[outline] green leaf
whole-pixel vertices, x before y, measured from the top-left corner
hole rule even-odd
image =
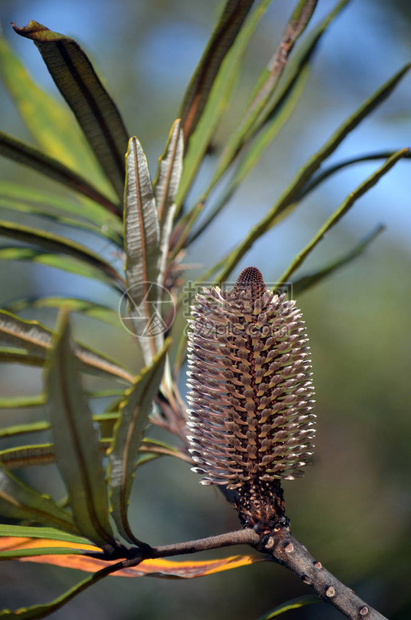
[[[68,308],[71,312],[75,312],[87,317],[101,321],[114,327],[122,327],[118,312],[101,304],[81,299],[58,297],[39,297],[34,298],[24,298],[5,305],[4,309],[12,313],[17,313],[28,308],[44,309],[45,308],[59,309],[64,306]]]
[[[348,134],[353,130],[377,107],[388,97],[410,68],[411,64],[407,64],[368,99],[341,125],[315,154],[311,156],[308,160],[298,171],[291,183],[286,189],[275,204],[257,224],[253,227],[249,233],[225,261],[225,266],[215,279],[223,283],[255,241],[268,231],[282,216],[285,211],[289,212],[297,206],[296,200],[300,191],[322,164],[336,149]]]
[[[37,444],[5,449],[0,451],[0,463],[9,470],[19,469],[34,466],[47,465],[55,462],[54,444],[48,443],[44,444]]]
[[[269,620],[291,610],[300,608],[309,605],[314,604],[322,602],[316,595],[310,594],[306,595],[300,596],[290,600],[285,603],[281,604],[267,614],[263,614],[258,620]]]
[[[51,428],[49,421],[38,421],[36,422],[21,424],[0,428],[0,438],[9,437],[19,435],[46,431]],[[116,422],[120,413],[116,412],[107,413],[97,414],[92,416],[93,421],[98,422]],[[157,447],[157,443],[153,441],[153,446]],[[103,447],[101,443],[99,447]],[[164,446],[160,445],[161,449]]]
[[[38,432],[42,432],[51,428],[49,422],[40,421],[32,423],[21,424],[10,426],[0,428],[0,439],[12,437],[15,437],[19,435]]]
[[[34,466],[48,465],[54,463],[56,459],[55,455],[54,444],[50,443],[34,444],[0,450],[0,462],[9,470],[19,469]],[[148,438],[144,438],[139,449],[140,453],[174,457],[192,464],[192,459],[184,452],[170,445]],[[22,425],[21,426],[23,432],[36,432],[36,430],[46,430],[50,427],[49,423],[41,422],[32,424]],[[110,422],[115,423],[119,418],[118,412],[110,414],[100,414],[93,416],[93,420],[97,422]],[[113,437],[107,437],[98,441],[102,455],[106,455],[112,445],[113,441]],[[5,432],[12,429],[18,427],[9,427]],[[140,455],[139,462],[142,457]]]
[[[288,60],[289,55],[298,39],[304,31],[310,20],[315,9],[318,0],[300,0],[287,25],[273,58],[269,64],[266,77],[245,113],[238,127],[226,147],[221,157],[215,173],[215,178],[219,179],[236,155],[252,135],[254,126],[258,123],[258,119],[262,115],[264,120],[269,116],[267,105],[278,84]],[[259,124],[263,123],[260,119]]]
[[[0,235],[21,242],[37,246],[49,252],[68,255],[85,262],[102,271],[110,282],[119,290],[123,290],[124,281],[113,267],[99,256],[83,245],[54,233],[46,232],[32,227],[5,221],[0,221]]]
[[[125,222],[125,242],[126,262],[125,269],[130,313],[146,364],[150,363],[157,351],[161,349],[163,342],[163,333],[151,334],[159,331],[154,328],[152,331],[152,322],[160,318],[158,304],[158,282],[160,252],[159,247],[159,223],[147,160],[140,143],[136,138],[131,138],[127,154],[126,197],[126,203],[124,216]]]
[[[26,27],[19,28],[12,24],[17,33],[34,41],[40,52],[54,81],[76,117],[102,168],[112,184],[119,198],[123,197],[125,169],[124,164],[124,155],[127,148],[128,134],[118,110],[113,101],[103,86],[88,58],[78,44],[70,38],[55,32],[36,22],[30,21]]]
[[[83,177],[52,157],[25,143],[0,131],[0,154],[34,170],[69,188],[104,206],[108,211],[119,214],[120,208],[114,204],[105,196],[95,188]]]
[[[16,363],[25,365],[36,366],[42,366],[44,363],[44,357],[40,357],[28,352],[21,349],[14,349],[6,347],[0,347],[0,363]]]
[[[109,239],[119,247],[122,247],[122,238],[116,234],[108,227],[100,228],[94,225],[72,218],[59,215],[51,215],[41,208],[33,208],[23,203],[12,202],[8,201],[6,203],[0,198],[0,213],[3,219],[4,217],[8,218],[17,212],[28,213],[50,221],[61,226],[67,226],[71,228],[82,230],[93,235],[97,235],[100,241]]]
[[[45,360],[48,351],[52,345],[52,332],[48,329],[36,321],[25,321],[5,311],[0,311],[0,342],[7,343],[25,349],[37,359],[41,362]],[[115,362],[85,346],[76,343],[76,355],[81,363],[82,370],[119,378],[129,383],[133,382],[133,377],[125,370]]]
[[[50,367],[46,376],[46,387],[48,395],[47,407],[51,421],[57,465],[68,491],[75,524],[83,535],[101,546],[115,544],[109,518],[106,483],[98,437],[81,383],[80,375],[78,371],[74,345],[71,338],[67,312],[61,314],[60,333],[50,359]]]
[[[208,148],[222,115],[227,107],[230,95],[240,70],[241,64],[248,42],[261,18],[272,0],[262,0],[259,4],[255,7],[239,33],[223,61],[207,99],[202,115],[195,130],[190,139],[185,155],[183,173],[176,201],[177,207],[177,213],[181,208],[184,200],[191,186]]]
[[[0,537],[34,538],[56,540],[78,544],[87,544],[87,540],[78,536],[73,535],[53,528],[10,525],[0,524]]]
[[[315,27],[311,30],[302,42],[293,53],[287,62],[282,79],[272,90],[270,95],[266,101],[264,108],[250,129],[247,140],[271,118],[275,115],[282,104],[282,99],[298,77],[301,70],[311,61],[321,39],[324,34],[334,19],[348,3],[351,0],[341,0],[324,19]],[[271,62],[263,71],[258,80],[255,88],[251,96],[247,109],[252,108],[252,103],[258,96],[262,87],[269,78],[273,63]],[[304,7],[304,2],[298,4]],[[307,8],[310,12],[312,6]]]
[[[385,230],[385,226],[378,226],[375,230],[361,240],[362,241],[349,252],[342,257],[332,262],[314,273],[308,274],[300,278],[292,283],[293,294],[298,295],[315,286],[362,254],[365,250],[375,239],[375,238]]]
[[[19,469],[34,466],[48,465],[54,463],[56,459],[54,444],[50,443],[35,444],[6,449],[0,451],[0,462],[9,470]],[[99,444],[103,455],[106,453],[111,444],[111,439],[102,439]]]
[[[4,199],[0,194],[0,211],[2,218],[6,217],[8,219],[16,213],[25,213],[49,220],[60,226],[67,226],[85,231],[105,240],[109,239],[120,248],[123,246],[122,235],[117,233],[108,226],[104,225],[100,227],[93,223],[66,215],[58,212],[51,212],[47,206],[12,200],[8,198]]]
[[[372,153],[361,156],[357,156],[343,161],[324,169],[323,171],[314,176],[310,183],[305,186],[299,195],[300,200],[313,190],[324,181],[337,172],[345,168],[354,164],[378,160],[381,159],[387,159],[393,155],[398,151],[383,151],[385,152]],[[411,159],[411,153],[406,153],[403,159]]]
[[[251,170],[255,167],[264,151],[272,142],[293,113],[298,102],[304,90],[307,80],[310,66],[309,68],[308,62],[302,69],[287,91],[282,99],[283,102],[278,111],[264,126],[252,142],[240,161],[228,186],[220,197],[210,213],[195,233],[191,235],[185,245],[188,246],[204,232],[210,224],[226,205],[236,191],[241,185]]]
[[[163,154],[159,159],[158,171],[154,184],[154,192],[160,228],[160,239],[159,244],[160,254],[160,258],[158,280],[158,285],[163,286],[173,222],[176,205],[175,200],[179,185],[182,171],[184,143],[181,127],[181,120],[176,120],[172,128]]]
[[[164,226],[167,219],[168,212],[174,204],[176,195],[178,188],[182,171],[184,143],[181,128],[181,120],[177,119],[174,123],[171,130],[163,153],[159,159],[157,174],[154,183],[154,191],[158,215],[158,219],[162,228]]]
[[[72,532],[77,532],[70,515],[60,508],[48,497],[40,494],[26,486],[10,473],[7,470],[4,466],[0,464],[0,514],[4,517],[15,519],[29,519],[43,524]]]
[[[130,542],[136,543],[136,539],[131,532],[127,517],[127,512],[129,500],[140,448],[149,417],[152,413],[153,401],[158,392],[163,374],[166,355],[169,341],[167,341],[162,351],[155,357],[151,366],[144,369],[133,385],[126,393],[126,397],[120,406],[120,415],[115,427],[113,441],[109,456],[109,477],[111,504],[111,511],[119,531],[124,538]]]
[[[89,278],[101,281],[107,284],[107,275],[99,268],[97,268],[79,259],[65,255],[58,255],[45,252],[32,248],[7,246],[0,249],[0,260],[5,260],[34,263],[40,264],[49,267],[72,273],[78,276]]]
[[[324,237],[327,232],[346,214],[361,196],[362,196],[380,180],[405,154],[409,152],[409,149],[402,149],[389,158],[383,165],[352,192],[348,196],[339,207],[320,229],[310,242],[306,246],[295,258],[287,269],[280,278],[279,282],[288,282],[292,274],[297,270],[307,257]]]
[[[21,396],[6,398],[8,397],[0,397],[0,409],[14,409],[27,408],[40,407],[45,404],[45,399],[44,395],[40,394],[35,396]]]
[[[227,0],[221,16],[215,28],[190,82],[181,107],[180,115],[183,121],[183,131],[186,142],[194,130],[207,102],[209,94],[220,67],[227,53],[233,44],[255,0]]]
[[[105,192],[112,191],[97,164],[77,123],[68,109],[40,88],[33,80],[24,66],[16,56],[3,37],[0,37],[0,74],[7,89],[12,97],[19,112],[26,126],[37,143],[44,151],[70,168],[83,174]]]
[[[57,547],[53,546],[51,547],[40,547],[29,549],[17,549],[6,551],[0,551],[0,561],[37,556],[50,555],[67,555],[68,551],[67,547]],[[70,555],[84,555],[84,549],[79,549],[71,548],[69,551]]]
[[[29,408],[42,407],[46,402],[46,396],[43,394],[32,396],[21,396],[6,398],[8,397],[0,397],[0,409],[14,409]],[[88,394],[89,398],[103,398],[114,397],[123,395],[123,390],[117,390],[104,390]]]
[[[108,235],[111,234],[116,236],[116,239],[122,237],[123,227],[118,215],[112,213],[98,204],[91,200],[84,200],[80,203],[76,199],[68,200],[62,197],[47,193],[36,188],[26,186],[5,181],[0,181],[0,205],[14,207],[14,205],[22,211],[26,207],[27,212],[48,214],[52,216],[74,218],[82,222],[86,222],[95,226],[104,234]]]
[[[277,114],[283,115],[283,109],[294,88],[297,89],[297,82],[305,80],[301,73],[306,74],[311,60],[323,35],[332,21],[350,0],[341,0],[325,19],[314,29],[297,49],[287,64],[284,74],[278,86],[274,88],[265,107],[264,116],[260,116],[244,142],[250,142],[252,137],[257,144],[252,143],[251,149],[260,155],[269,142],[270,138],[270,131],[276,132],[276,118]],[[199,205],[204,204],[212,190],[232,162],[232,157],[226,157],[224,162],[220,161],[209,185],[199,201]],[[258,80],[250,101],[249,106],[266,81],[270,71],[266,68]],[[230,199],[228,194],[224,193],[221,201]],[[237,155],[235,149],[233,153]],[[253,159],[256,164],[257,159]],[[258,129],[260,133],[256,134]]]

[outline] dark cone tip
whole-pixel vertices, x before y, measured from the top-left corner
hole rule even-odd
[[[266,287],[261,272],[255,267],[248,267],[241,272],[233,289],[233,293],[235,294],[246,289],[250,289],[252,292],[252,297],[255,299],[262,297],[266,290]]]

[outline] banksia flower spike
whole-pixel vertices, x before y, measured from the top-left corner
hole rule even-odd
[[[197,297],[192,312],[188,345],[189,381],[189,439],[196,472],[202,474],[201,483],[207,485],[222,485],[234,492],[234,503],[245,525],[271,526],[285,520],[281,479],[291,480],[300,476],[312,453],[315,417],[311,412],[313,404],[313,388],[311,380],[311,366],[307,336],[301,313],[293,301],[287,301],[284,294],[276,295],[266,289],[261,273],[255,267],[249,267],[241,273],[232,291],[226,292],[217,288],[205,289]]]

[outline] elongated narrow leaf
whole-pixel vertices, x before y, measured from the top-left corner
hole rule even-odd
[[[106,197],[95,188],[89,184],[87,180],[57,160],[49,156],[35,148],[3,132],[0,132],[0,154],[34,170],[71,189],[91,199],[100,204],[113,213],[120,213],[120,208],[114,204]]]
[[[42,444],[36,444],[0,450],[0,462],[9,470],[19,469],[36,466],[50,465],[56,461],[56,455],[55,448],[53,443],[46,443]],[[102,439],[99,444],[101,453],[105,455],[112,443],[112,439]]]
[[[166,560],[146,560],[137,567],[125,569],[112,573],[116,576],[139,577],[147,575],[168,578],[190,578],[199,577],[252,564],[258,562],[264,561],[264,557],[248,556],[234,556],[220,560],[178,562]],[[18,609],[14,612],[9,610],[0,611],[0,617],[7,618],[18,618],[22,620],[26,620],[44,617],[59,609],[80,593],[95,583],[107,576],[113,568],[107,563],[102,563],[106,565],[101,570],[85,579],[53,601],[47,604]],[[48,555],[35,557],[17,558],[21,561],[45,562],[57,565],[66,565],[70,567],[94,571],[100,561],[94,558],[81,557],[77,556],[54,556]],[[63,559],[60,563],[59,558]]]
[[[291,610],[300,608],[309,605],[319,603],[322,601],[315,595],[310,594],[294,598],[286,602],[281,604],[266,614],[264,614],[257,620],[270,620],[286,612]]]
[[[54,81],[75,115],[104,172],[110,180],[120,200],[123,196],[125,170],[124,165],[124,157],[127,147],[128,135],[118,109],[98,78],[88,58],[78,44],[67,36],[53,32],[37,22],[31,21],[26,27],[19,28],[12,24],[17,33],[34,41],[40,52]]]
[[[270,120],[265,125],[250,145],[250,147],[241,159],[229,184],[205,220],[195,233],[191,235],[185,245],[186,247],[201,235],[215,218],[222,210],[243,182],[246,177],[257,164],[265,149],[271,144],[294,111],[297,104],[304,90],[308,78],[309,66],[303,67],[295,81],[292,84],[283,98],[283,103],[278,113]]]
[[[41,360],[44,360],[52,345],[52,332],[48,329],[36,321],[25,321],[5,311],[0,311],[0,342],[7,343],[26,349]],[[105,356],[79,344],[76,344],[76,355],[80,362],[83,370],[100,374],[115,376],[131,383],[133,379],[131,375],[119,365]]]
[[[0,260],[35,263],[48,267],[68,272],[82,277],[94,279],[108,284],[108,279],[106,274],[101,269],[90,264],[84,261],[65,254],[59,255],[31,248],[18,246],[7,246],[0,249]],[[12,236],[9,228],[9,236]]]
[[[159,243],[160,253],[158,280],[158,285],[163,286],[173,222],[176,207],[175,201],[182,173],[184,142],[181,127],[181,121],[177,120],[173,126],[163,154],[159,160],[158,170],[154,185],[154,191],[160,227],[160,239]]]
[[[56,455],[53,443],[46,443],[44,444],[36,444],[0,450],[0,463],[9,470],[19,469],[36,466],[50,465],[56,461]],[[176,448],[155,441],[150,439],[143,439],[139,449],[140,453],[136,467],[148,461],[147,456],[150,460],[155,457],[166,456],[174,457],[189,463],[193,463],[191,457],[184,452]],[[41,422],[19,426],[22,432],[36,432],[36,430],[43,431],[50,427],[49,423]],[[93,420],[97,422],[105,423],[109,421],[113,425],[119,418],[118,414],[112,415],[102,414],[93,416]],[[99,445],[102,455],[106,455],[111,447],[113,442],[113,437],[107,437],[99,440]],[[10,432],[14,427],[10,427]]]
[[[43,432],[50,429],[52,425],[47,421],[38,421],[36,422],[14,425],[0,428],[0,438],[10,437],[14,437],[19,435]],[[35,455],[36,446],[29,446],[25,447],[20,446],[17,448],[10,448],[8,452],[10,458],[13,453],[16,457],[24,451],[28,459],[30,452]],[[102,414],[93,415],[93,421],[100,422],[116,422],[118,418],[118,413]],[[50,456],[55,454],[52,444],[44,444],[43,448],[50,448]],[[104,450],[107,444],[107,440],[100,440],[100,448]],[[6,455],[0,450],[0,461],[4,462],[3,458]],[[46,452],[42,456],[49,456]],[[152,449],[157,449],[154,445]],[[14,467],[17,465],[14,461]],[[29,465],[35,463],[26,463]],[[36,456],[40,456],[38,452]]]
[[[38,432],[42,432],[50,428],[50,423],[43,421],[30,423],[22,424],[16,424],[12,426],[0,427],[0,439],[15,437],[20,435],[34,433]],[[0,461],[2,461],[1,456],[1,450],[0,453]]]
[[[34,229],[32,227],[5,221],[0,221],[0,236],[11,238],[17,241],[37,246],[50,252],[62,254],[66,254],[80,260],[84,261],[101,270],[114,285],[121,290],[123,285],[123,281],[116,270],[108,263],[86,247],[76,242],[56,234]]]
[[[370,153],[365,155],[353,157],[326,168],[320,172],[304,187],[299,195],[299,199],[301,199],[334,174],[345,168],[358,163],[368,162],[383,159],[387,159],[396,153],[398,149],[394,151],[386,151],[375,153]],[[411,159],[411,152],[404,155],[405,159]]]
[[[59,309],[64,306],[72,312],[78,313],[89,318],[95,319],[115,327],[122,327],[118,312],[104,305],[81,299],[61,297],[37,297],[35,298],[26,298],[15,301],[9,304],[4,304],[4,309],[12,313],[17,313],[28,308],[44,309],[45,308]]]
[[[5,181],[0,181],[0,205],[6,205],[13,206],[14,204],[21,205],[21,209],[26,206],[28,210],[32,209],[34,213],[38,212],[63,217],[69,217],[93,224],[103,231],[110,229],[112,233],[122,237],[123,227],[120,218],[92,200],[83,200],[81,203],[74,199],[70,200],[32,187]]]
[[[93,235],[97,235],[105,240],[110,240],[122,249],[123,245],[121,227],[112,226],[113,222],[104,221],[99,213],[102,224],[98,224],[94,221],[90,221],[84,217],[85,207],[67,202],[61,201],[64,206],[68,205],[70,207],[68,213],[66,209],[56,208],[54,204],[40,202],[30,199],[23,200],[19,198],[6,197],[2,194],[0,186],[0,211],[2,219],[8,218],[15,213],[27,213],[34,216],[47,219],[59,225],[83,230]],[[77,210],[81,213],[80,218],[71,214]],[[120,223],[118,218],[115,219],[118,226]],[[108,214],[104,210],[102,214]],[[25,188],[27,193],[29,188]]]
[[[274,56],[269,65],[266,78],[246,111],[238,128],[233,135],[222,156],[215,175],[219,177],[252,134],[253,126],[258,122],[258,118],[263,114],[267,104],[278,83],[286,65],[289,55],[297,40],[304,31],[310,20],[315,9],[318,0],[300,0],[289,21]]]
[[[84,174],[104,192],[113,191],[102,174],[86,141],[71,112],[62,104],[49,95],[36,84],[4,38],[0,36],[0,74],[7,89],[12,97],[21,116],[26,126],[37,143],[46,153],[62,162],[70,168]]]
[[[163,335],[156,322],[161,320],[158,303],[159,290],[157,284],[159,272],[160,240],[159,223],[147,160],[140,143],[136,138],[131,138],[127,155],[125,226],[126,266],[125,267],[130,313],[146,364],[150,363],[157,351],[161,349],[163,342]]]
[[[374,231],[362,239],[360,243],[352,250],[337,260],[333,261],[314,273],[308,274],[300,278],[292,283],[293,294],[298,295],[315,286],[331,275],[342,268],[362,254],[366,249],[376,238],[380,234],[385,230],[385,226],[378,226]]]
[[[4,397],[0,397],[0,409],[9,409],[32,408],[42,407],[45,403],[45,396],[41,394],[40,395],[30,396]]]
[[[255,0],[227,0],[220,19],[215,28],[198,66],[191,80],[182,104],[180,115],[183,121],[184,136],[186,141],[194,130],[205,106],[210,91],[216,76],[225,56],[235,40]]]
[[[10,218],[13,220],[13,215],[17,212],[29,213],[38,217],[42,220],[46,219],[60,226],[69,228],[65,228],[64,232],[68,231],[68,234],[72,233],[72,229],[77,229],[98,237],[100,241],[105,241],[108,239],[117,245],[119,248],[122,247],[122,238],[107,227],[100,228],[87,222],[62,215],[50,214],[45,210],[41,208],[33,208],[23,203],[17,202],[3,201],[0,197],[0,214],[3,221]]]
[[[32,366],[44,366],[44,356],[37,356],[22,349],[18,349],[7,347],[0,347],[0,363],[13,363]]]
[[[86,554],[92,552],[99,553],[100,549],[75,536],[47,528],[31,528],[19,527],[22,533],[20,538],[17,530],[12,529],[10,534],[0,539],[0,552],[3,558],[9,557],[24,561],[49,564],[92,572],[115,565],[117,561],[106,561],[91,555],[80,557],[71,555],[81,550]],[[223,558],[208,560],[192,560],[180,561],[161,559],[155,559],[145,560],[135,567],[126,568],[114,572],[112,576],[125,577],[134,577],[150,576],[155,577],[196,578],[262,562],[269,561],[264,556],[250,555],[237,555]],[[49,555],[43,557],[43,549],[58,549],[59,556]],[[23,536],[25,531],[39,530],[33,533],[33,538]],[[65,548],[66,556],[60,554],[60,550]],[[44,533],[44,538],[41,537],[40,533]],[[52,533],[49,537],[46,532]],[[6,528],[11,526],[0,526]]]
[[[202,577],[254,564],[259,562],[268,561],[263,557],[244,555],[236,555],[220,559],[210,560],[199,560],[177,561],[161,559],[146,560],[136,567],[127,568],[114,572],[113,576],[133,578],[147,576],[161,578],[189,579]],[[73,556],[47,556],[39,555],[25,558],[17,558],[21,561],[39,562],[80,569],[86,571],[94,571],[98,567],[104,567],[114,564],[86,556]]]
[[[17,549],[5,551],[0,551],[0,561],[12,559],[15,560],[22,558],[35,557],[47,555],[57,556],[60,555],[67,556],[67,549],[60,546],[58,541],[47,547],[36,547],[32,549]],[[84,555],[84,549],[79,549],[73,548],[70,553],[74,555]],[[90,546],[91,550],[95,548]]]
[[[152,413],[153,401],[158,392],[163,374],[168,342],[161,353],[155,357],[151,366],[143,370],[141,374],[126,393],[126,398],[120,406],[120,416],[114,430],[114,436],[109,458],[109,477],[112,514],[121,535],[130,542],[134,543],[136,540],[131,532],[127,517],[128,505],[140,448],[149,417]]]
[[[306,246],[295,258],[280,279],[280,282],[288,282],[293,273],[297,270],[330,229],[337,224],[340,219],[347,213],[356,202],[360,198],[380,180],[405,154],[409,152],[409,149],[403,149],[392,156],[375,172],[371,175],[348,196],[339,207],[320,229],[310,242]]]
[[[259,116],[259,122],[254,125],[251,132],[243,142],[250,142],[252,137],[259,143],[255,145],[256,152],[260,149],[260,155],[267,144],[264,137],[264,133],[270,134],[270,125],[275,124],[277,114],[282,115],[283,109],[286,105],[291,92],[297,87],[297,82],[301,80],[301,73],[305,73],[322,37],[334,19],[350,0],[341,0],[319,25],[312,31],[294,53],[287,64],[284,74],[277,87],[273,91],[266,104],[264,111],[264,116]],[[234,160],[231,155],[237,155],[237,150],[233,148],[232,153],[227,156],[227,151],[221,157],[211,181],[198,202],[204,205],[212,190]],[[258,80],[250,101],[249,107],[265,82],[270,71],[267,67]],[[182,186],[184,186],[185,173],[182,180]],[[250,148],[254,150],[254,142]],[[185,164],[185,172],[189,167]],[[267,128],[263,127],[266,122]],[[260,7],[265,9],[261,3]],[[257,135],[257,130],[261,131]]]
[[[96,547],[90,545],[86,539],[62,531],[57,529],[46,527],[37,527],[16,525],[0,524],[0,550],[12,549],[14,546],[22,544],[29,546],[36,543],[31,539],[47,539],[47,541],[56,541],[78,544],[87,545],[96,550]]]
[[[0,409],[10,409],[33,408],[42,407],[46,402],[46,396],[43,394],[32,396],[1,397],[0,398]],[[123,395],[123,390],[104,390],[96,392],[92,392],[88,394],[88,397],[93,399],[114,397]]]
[[[286,189],[275,204],[260,221],[252,228],[250,232],[225,261],[225,266],[216,278],[220,283],[225,280],[252,245],[259,238],[277,222],[285,210],[289,211],[296,205],[295,201],[300,191],[322,164],[336,149],[348,134],[352,131],[377,107],[387,98],[411,67],[411,64],[407,64],[381,87],[368,99],[341,125],[315,154],[311,156],[308,160],[298,171],[291,183]]]
[[[61,332],[50,359],[50,367],[46,377],[48,400],[47,406],[51,422],[57,464],[68,491],[74,520],[81,534],[100,545],[115,544],[109,518],[106,485],[101,453],[98,438],[82,387],[69,327],[67,312],[61,316]]]
[[[157,174],[154,183],[154,191],[159,221],[161,229],[165,224],[167,217],[168,211],[173,207],[181,176],[184,145],[183,137],[181,127],[181,120],[177,119],[173,125],[163,153],[159,159]]]
[[[191,186],[201,164],[223,114],[227,108],[232,90],[240,70],[242,60],[249,41],[260,19],[272,0],[261,0],[249,15],[222,63],[210,92],[204,109],[195,131],[191,136],[185,155],[183,173],[176,201],[177,213],[181,208],[184,200]]]
[[[70,515],[57,506],[48,496],[41,495],[34,490],[28,487],[7,471],[5,467],[0,464],[0,512],[1,516],[14,519],[28,519],[41,524],[54,527],[72,532],[76,532],[77,530]]]
[[[316,51],[321,40],[331,24],[351,0],[340,0],[319,24],[309,31],[307,35],[290,57],[286,65],[284,73],[280,83],[274,88],[266,104],[262,113],[252,127],[252,132],[256,132],[271,117],[275,114],[279,106],[285,93],[290,87],[299,74],[302,68],[306,66],[308,62],[312,60],[313,56]],[[270,65],[263,72],[257,82],[256,89],[252,94],[251,101],[257,96],[261,86],[265,82],[270,71]]]

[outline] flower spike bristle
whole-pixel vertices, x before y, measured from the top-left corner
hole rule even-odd
[[[236,492],[236,504],[243,522],[254,524],[260,521],[274,521],[284,512],[280,479],[293,479],[300,476],[312,453],[314,432],[313,397],[314,392],[311,377],[311,364],[307,336],[301,313],[293,301],[286,300],[286,294],[274,294],[267,290],[260,270],[250,266],[241,273],[231,292],[222,291],[217,287],[203,290],[197,297],[192,312],[188,344],[189,426],[191,453],[196,466],[193,470],[202,475],[201,482],[207,485],[223,485]]]

